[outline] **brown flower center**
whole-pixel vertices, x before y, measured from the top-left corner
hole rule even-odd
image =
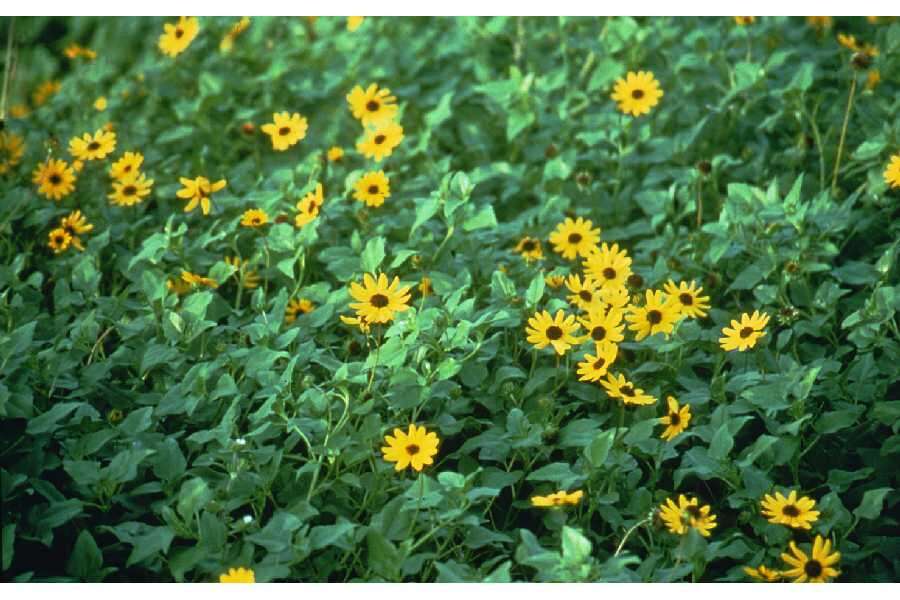
[[[687,512],[690,516],[698,519],[702,517],[702,515],[700,511],[699,506],[695,505],[690,505],[685,508],[685,512]]]
[[[679,299],[682,304],[686,306],[691,306],[693,303],[693,296],[688,293],[683,293],[679,295]]]
[[[129,185],[125,187],[124,187],[122,191],[123,195],[128,196],[132,196],[136,194],[137,192],[137,188],[133,185]]]
[[[634,89],[631,94],[633,99],[638,100],[644,97],[645,94],[643,90],[639,89]]]
[[[57,235],[54,239],[54,243],[57,245],[62,245],[65,241],[65,237],[61,235]]]
[[[620,390],[622,394],[629,397],[634,397],[635,393],[633,386],[629,385],[624,385]]]
[[[175,36],[178,40],[179,39],[184,36],[184,32],[181,28],[177,28],[175,31]]]
[[[611,280],[616,278],[617,275],[616,270],[610,267],[606,267],[602,272],[603,275],[606,279]]]
[[[605,359],[601,357],[600,356],[593,364],[594,369],[599,369],[603,368],[606,363]]]
[[[582,239],[582,235],[578,233],[571,233],[568,237],[568,239],[569,243],[574,244],[578,244]]]
[[[410,444],[405,447],[405,451],[406,451],[408,455],[412,456],[418,454],[420,450],[419,446],[415,444]]]
[[[750,336],[754,331],[755,330],[751,327],[745,327],[740,330],[739,334],[741,338],[746,338]]]
[[[674,426],[678,426],[680,423],[680,416],[678,412],[673,412],[669,414],[670,424],[670,425]]]
[[[61,175],[53,173],[49,178],[50,183],[54,185],[59,185],[62,181]]]
[[[375,144],[381,144],[386,140],[386,136],[382,134],[378,134],[380,135],[375,136],[374,140],[373,140]]]
[[[286,127],[282,127],[278,130],[278,134],[281,136],[285,136],[289,134],[291,130],[290,127],[284,126]]]
[[[597,342],[601,341],[605,338],[607,333],[605,328],[602,326],[597,326],[592,329],[591,334],[592,339]]]
[[[788,504],[783,507],[782,511],[785,516],[792,517],[796,517],[800,515],[800,512],[796,506],[792,504]]]
[[[376,185],[370,185],[368,189],[368,193],[371,194],[378,194],[379,192],[379,187]]]
[[[92,141],[87,147],[87,149],[91,151],[95,151],[99,149],[100,147],[100,143],[96,141]]]
[[[388,297],[382,294],[378,293],[373,295],[370,299],[370,304],[377,308],[381,308],[386,307],[389,303]]]
[[[534,250],[536,245],[534,241],[530,240],[526,240],[528,241],[523,242],[522,247],[523,251],[530,252]]]
[[[366,109],[371,112],[375,112],[379,110],[380,108],[380,103],[375,100],[369,100],[366,105]]]
[[[559,339],[563,336],[563,332],[561,328],[555,325],[551,325],[553,326],[548,327],[546,331],[546,336],[551,340],[555,340]]]
[[[583,290],[579,292],[579,297],[586,302],[590,302],[593,298],[592,293],[587,290]]]
[[[663,315],[659,310],[654,309],[647,312],[647,318],[648,322],[652,325],[655,325],[661,322]]]
[[[804,570],[807,575],[812,578],[821,577],[823,570],[822,564],[817,560],[813,559],[806,562],[804,566]]]
[[[126,173],[130,172],[132,168],[132,166],[130,165],[126,165],[123,170]]]

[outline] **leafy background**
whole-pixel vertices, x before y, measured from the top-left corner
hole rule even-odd
[[[23,103],[43,80],[59,79],[63,88],[45,105],[5,126],[27,139],[25,160],[1,180],[0,383],[3,578],[18,581],[212,581],[229,566],[250,566],[260,581],[740,581],[743,565],[777,564],[792,532],[759,516],[758,499],[773,489],[796,488],[818,500],[822,516],[813,531],[836,539],[843,581],[896,581],[898,572],[897,468],[900,379],[897,192],[888,190],[880,173],[899,145],[900,22],[837,18],[831,31],[819,33],[801,18],[762,18],[745,28],[726,18],[369,18],[352,34],[342,18],[256,18],[227,55],[217,45],[235,18],[201,18],[200,35],[175,61],[155,48],[164,18],[19,18],[19,54],[12,103]],[[621,345],[624,371],[659,399],[671,394],[693,407],[692,426],[671,444],[659,439],[662,404],[621,411],[596,385],[577,382],[573,360],[535,352],[524,342],[524,321],[535,309],[564,307],[563,294],[543,286],[544,273],[575,268],[553,255],[529,266],[511,251],[521,235],[545,237],[566,214],[586,216],[629,251],[646,286],[695,278],[713,299],[709,318],[682,323],[674,337]],[[80,175],[76,192],[58,204],[37,196],[29,172],[49,153],[64,154],[68,139],[111,122],[118,135],[117,151],[141,150],[154,194],[132,210],[108,205],[106,173],[90,163]],[[348,182],[367,165],[352,149],[359,130],[343,99],[351,87],[374,82],[388,87],[400,98],[404,142],[384,164],[394,192],[383,207],[368,210],[352,200]],[[413,285],[427,274],[435,290],[385,331],[381,346],[337,320],[348,308],[347,282],[379,268]],[[677,492],[696,495],[719,516],[712,537],[675,539],[656,522],[638,528],[616,555],[625,531]],[[414,420],[437,431],[442,441],[436,464],[421,474],[397,473],[379,457],[383,434]],[[622,117],[608,96],[615,78],[636,69],[653,70],[666,95],[648,117]],[[239,300],[235,280],[179,298],[164,286],[184,268],[225,282],[232,270],[221,259],[236,252],[256,265],[265,283]],[[325,184],[326,204],[317,222],[300,230],[277,223],[260,234],[237,226],[246,207],[284,215],[318,180]],[[724,354],[716,343],[722,325],[755,308],[773,315],[766,338],[751,352]],[[300,111],[311,123],[307,138],[287,153],[274,153],[266,136],[242,132],[245,121],[260,125],[280,110]],[[46,246],[47,232],[74,207],[96,224],[84,251],[54,256]],[[201,175],[229,180],[210,217],[182,213],[178,177]],[[881,83],[871,91],[833,37],[840,30],[877,45]],[[542,512],[529,506],[531,494],[578,488],[586,492],[581,507]],[[851,79],[861,78],[836,189],[829,186]],[[310,297],[318,308],[289,327],[282,316],[289,297]],[[95,61],[68,60],[62,50],[73,41],[98,51]],[[344,164],[322,161],[331,144],[349,150]],[[102,114],[91,106],[101,94],[110,100]],[[702,226],[696,226],[697,198],[703,198]]]

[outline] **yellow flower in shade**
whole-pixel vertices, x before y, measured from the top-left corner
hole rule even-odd
[[[539,239],[526,236],[521,239],[515,247],[514,251],[520,254],[525,261],[529,263],[535,260],[543,260],[543,255],[541,242]]]
[[[565,276],[557,274],[549,274],[545,276],[545,284],[551,288],[554,289],[560,288],[564,284],[566,279]]]
[[[75,59],[79,57],[83,57],[89,60],[94,60],[97,55],[95,51],[87,48],[85,48],[76,43],[72,43],[64,49],[64,55],[71,59]]]
[[[584,259],[583,264],[585,274],[600,283],[602,287],[624,287],[628,277],[632,274],[631,267],[632,260],[624,249],[620,251],[617,243],[610,246],[604,243],[597,249]]]
[[[73,168],[75,172],[81,172],[84,166],[84,162],[80,160],[75,160],[72,164],[72,168]]]
[[[745,26],[753,24],[756,20],[756,16],[734,16],[733,18],[735,23],[740,26]]]
[[[142,173],[135,171],[130,176],[125,176],[118,180],[112,181],[113,192],[107,195],[111,203],[118,206],[132,206],[142,202],[144,198],[151,193],[154,180],[148,178]]]
[[[622,310],[626,308],[629,304],[631,299],[628,290],[625,286],[607,285],[601,288],[600,293],[601,300],[610,307]]]
[[[269,218],[266,212],[260,209],[249,209],[244,212],[240,221],[240,224],[245,227],[257,228],[261,227],[269,222]]]
[[[409,287],[400,287],[399,277],[394,277],[393,281],[389,284],[387,276],[383,273],[379,274],[377,279],[367,273],[363,277],[363,286],[355,282],[350,282],[350,295],[358,302],[350,304],[350,308],[354,309],[360,318],[364,318],[368,324],[392,322],[396,313],[408,310],[410,297]]]
[[[766,335],[765,329],[770,317],[766,314],[755,310],[752,316],[747,313],[742,313],[740,323],[736,320],[731,320],[731,327],[723,327],[722,332],[723,336],[719,340],[721,348],[726,351],[738,350],[743,351],[754,347],[759,339]]]
[[[620,343],[624,338],[623,333],[624,327],[623,320],[623,311],[619,308],[603,306],[599,303],[591,307],[586,317],[580,317],[580,321],[587,331],[584,341],[590,340],[597,344],[604,342]]]
[[[367,158],[371,158],[378,162],[391,155],[394,149],[399,145],[403,138],[403,128],[395,122],[391,121],[382,122],[368,129],[363,138],[357,144],[357,150]]]
[[[689,286],[686,282],[681,282],[677,285],[670,279],[664,286],[665,293],[676,303],[679,308],[680,317],[699,318],[706,316],[709,306],[709,297],[700,295],[703,291],[702,287],[697,287],[696,283],[692,280]]]
[[[892,156],[889,163],[886,168],[883,175],[886,182],[892,188],[896,188],[900,187],[900,153]]]
[[[608,372],[605,380],[601,380],[600,382],[609,397],[621,399],[625,405],[647,405],[654,404],[658,399],[644,392],[644,390],[637,388],[622,375],[617,375],[611,372]]]
[[[284,151],[293,146],[306,137],[308,126],[307,119],[298,113],[291,113],[286,111],[278,113],[273,113],[273,123],[265,124],[261,126],[261,130],[270,136],[274,150],[279,151]]]
[[[67,250],[72,241],[72,236],[63,228],[56,228],[49,233],[48,240],[48,246],[52,249],[55,254],[59,254]]]
[[[798,498],[796,490],[792,490],[786,498],[779,492],[775,492],[774,496],[766,494],[761,501],[762,513],[771,524],[781,524],[793,528],[811,530],[811,524],[817,522],[820,512],[812,510],[816,504],[815,500],[805,496]]]
[[[45,162],[40,164],[34,171],[32,177],[32,182],[38,185],[38,193],[50,199],[58,201],[72,192],[75,188],[76,177],[74,171],[65,161],[58,159],[49,159]]]
[[[226,181],[224,178],[212,183],[206,178],[201,176],[192,180],[181,176],[179,180],[184,187],[175,194],[180,198],[188,200],[188,204],[184,207],[184,212],[190,212],[199,205],[204,215],[208,215],[211,207],[211,194],[220,190],[226,186]]]
[[[645,303],[643,307],[631,306],[625,318],[630,324],[628,329],[635,332],[635,339],[639,341],[650,335],[661,333],[665,334],[667,338],[672,332],[680,314],[680,304],[671,297],[667,297],[660,291],[646,290],[645,295]]]
[[[227,256],[223,258],[225,262],[236,269],[236,274],[239,284],[246,289],[254,289],[258,288],[260,281],[260,277],[257,271],[249,268],[246,262],[242,261],[241,257],[233,257]]]
[[[663,94],[658,81],[654,77],[653,73],[648,71],[628,72],[626,77],[617,80],[611,97],[618,105],[619,110],[626,115],[630,114],[635,117],[649,113],[651,108],[656,106]]]
[[[30,112],[29,108],[23,104],[18,104],[10,107],[10,116],[17,119],[21,119],[26,117]]]
[[[348,317],[341,314],[340,319],[343,323],[348,325],[358,327],[362,333],[367,333],[370,331],[370,326],[364,317]]]
[[[132,175],[138,172],[143,162],[144,156],[138,152],[125,152],[121,158],[112,163],[109,174],[111,178],[119,180]]]
[[[832,553],[832,542],[816,534],[810,557],[805,553],[792,540],[789,545],[791,553],[782,553],[781,557],[783,561],[793,568],[787,569],[782,572],[784,578],[794,578],[794,583],[825,583],[838,576],[840,572],[832,567],[840,560],[841,554],[837,552]]]
[[[807,16],[806,18],[807,24],[816,29],[820,31],[830,28],[833,24],[833,20],[831,16]]]
[[[293,324],[299,314],[307,314],[313,311],[315,308],[314,304],[309,300],[305,298],[298,299],[291,299],[285,310],[285,318],[284,320],[286,324]]]
[[[173,58],[187,49],[196,36],[199,30],[199,20],[195,17],[186,17],[182,16],[176,24],[164,23],[164,33],[159,36],[158,47],[162,53]]]
[[[365,18],[364,16],[348,16],[347,19],[346,27],[349,32],[354,32],[360,27],[363,22]]]
[[[187,293],[193,289],[193,284],[188,283],[181,279],[167,279],[166,284],[167,289],[172,292],[178,295],[183,295]]]
[[[68,232],[71,236],[72,245],[80,251],[84,250],[81,240],[79,236],[88,233],[93,230],[94,226],[88,222],[80,210],[74,210],[61,220],[60,227]]]
[[[381,206],[386,198],[390,197],[390,181],[383,171],[371,171],[366,173],[355,182],[354,187],[354,199],[364,203],[368,206],[373,207]]]
[[[385,461],[395,463],[395,471],[400,471],[410,466],[419,473],[427,465],[433,464],[433,457],[437,454],[439,439],[435,432],[428,432],[425,427],[418,427],[414,424],[410,424],[407,433],[396,427],[393,431],[393,436],[387,434],[384,439],[387,445],[381,448]]]
[[[544,496],[533,496],[530,500],[533,507],[548,508],[554,508],[569,505],[578,505],[581,501],[583,497],[583,490],[577,490],[568,494],[566,491],[560,491]]]
[[[95,132],[93,136],[88,133],[83,134],[82,138],[74,137],[69,141],[69,153],[75,158],[81,160],[100,160],[104,158],[115,150],[116,142],[116,134],[113,132],[108,132],[101,129]]]
[[[386,88],[379,88],[378,84],[372,83],[365,90],[360,86],[356,86],[346,97],[347,102],[354,117],[362,122],[363,126],[375,125],[394,119],[398,109],[395,96],[391,95],[390,90]]]
[[[326,156],[329,162],[336,162],[341,160],[344,155],[344,151],[341,147],[333,146],[327,150]]]
[[[599,284],[592,279],[586,278],[582,281],[578,274],[570,274],[566,280],[566,286],[572,294],[568,296],[569,303],[589,312],[601,302],[599,294]]]
[[[192,273],[188,271],[183,271],[181,276],[182,281],[192,286],[202,285],[213,288],[217,288],[218,284],[215,280]]]
[[[220,575],[219,580],[220,583],[255,583],[255,575],[254,570],[242,567],[237,568],[230,568],[227,572]]]
[[[579,381],[590,382],[595,382],[600,380],[603,376],[607,374],[609,367],[615,362],[618,351],[618,346],[610,342],[602,342],[595,345],[595,350],[596,356],[586,352],[583,361],[579,363],[577,372],[579,376]]]
[[[422,297],[426,297],[433,294],[432,280],[427,276],[423,276],[419,282],[418,289]]]
[[[96,110],[101,112],[106,110],[107,106],[107,100],[105,96],[100,96],[94,102],[93,106]]]
[[[743,570],[746,574],[757,581],[770,582],[778,582],[782,577],[782,572],[778,570],[774,570],[769,568],[764,565],[760,565],[756,568],[748,567],[744,567]]]
[[[558,310],[555,316],[551,317],[550,313],[545,310],[540,312],[536,312],[533,317],[528,319],[528,326],[526,327],[527,341],[532,344],[538,349],[542,349],[551,344],[557,355],[562,355],[572,346],[579,343],[576,333],[580,327],[574,315],[566,316],[563,310]]]
[[[234,24],[228,32],[222,38],[219,48],[221,52],[226,53],[231,51],[235,41],[250,25],[251,20],[250,17],[244,16]]]
[[[304,196],[296,205],[298,213],[295,217],[295,226],[300,228],[313,221],[319,215],[320,210],[324,203],[324,198],[323,187],[321,183],[317,183],[315,189]]]
[[[851,34],[838,33],[836,37],[837,40],[840,45],[852,51],[862,53],[870,57],[878,56],[879,52],[875,46],[857,40],[855,36]]]
[[[689,405],[680,406],[677,400],[672,396],[668,396],[667,401],[668,411],[666,416],[660,418],[660,423],[667,426],[660,437],[665,440],[670,441],[687,429],[692,416]]]
[[[866,84],[866,89],[871,91],[875,89],[881,81],[881,77],[879,69],[872,69],[867,73]]]
[[[715,515],[711,514],[710,506],[700,506],[697,497],[689,499],[682,494],[678,498],[678,505],[670,498],[661,506],[659,515],[671,533],[679,535],[686,535],[689,527],[695,529],[704,537],[710,537],[710,530],[717,526]]]
[[[21,162],[25,147],[24,140],[21,136],[10,132],[0,132],[0,175],[4,174],[10,171]]]
[[[49,98],[59,92],[61,88],[60,82],[56,81],[46,81],[39,85],[34,92],[32,96],[32,100],[35,107],[39,107],[46,103]]]
[[[579,256],[586,257],[592,253],[600,239],[601,228],[592,229],[593,225],[591,221],[579,217],[574,221],[570,218],[566,218],[550,235],[549,240],[554,247],[554,251],[560,254],[566,259],[574,259]]]

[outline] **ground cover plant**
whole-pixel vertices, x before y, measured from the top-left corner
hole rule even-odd
[[[890,18],[233,18],[32,18],[0,21],[6,55],[0,139],[0,385],[3,579],[17,581],[897,581],[900,552],[897,501],[900,408],[897,252],[900,227],[900,22]]]

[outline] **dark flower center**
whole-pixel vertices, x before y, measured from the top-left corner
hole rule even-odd
[[[662,313],[658,310],[654,309],[647,312],[647,319],[650,324],[655,325],[662,321]]]
[[[702,517],[702,515],[700,511],[699,506],[695,505],[690,505],[684,509],[687,513],[691,516],[698,519]]]
[[[582,235],[578,233],[571,233],[568,237],[568,241],[572,244],[578,244],[582,239]]]
[[[796,506],[791,504],[786,504],[782,510],[783,514],[789,517],[796,517],[800,515],[800,512]]]
[[[62,179],[60,175],[58,174],[54,174],[49,177],[50,184],[51,183],[57,185],[61,183]]]
[[[184,35],[184,31],[180,28],[177,28],[175,31],[175,36],[178,40],[179,39]]]
[[[123,171],[127,173],[131,171],[132,167],[131,165],[128,165],[124,167]]]
[[[606,363],[605,359],[601,357],[600,356],[593,364],[594,369],[599,369],[603,368]]]
[[[380,134],[376,136],[375,136],[374,140],[373,140],[375,144],[381,144],[386,140],[386,136],[381,134]]]
[[[90,143],[87,147],[88,150],[93,151],[97,150],[101,147],[100,146],[99,142],[95,141]]]
[[[615,279],[617,274],[616,273],[615,269],[614,269],[610,267],[606,267],[602,272],[603,276],[607,279],[610,280]]]
[[[420,452],[420,448],[418,445],[414,444],[410,444],[406,446],[405,450],[407,454],[411,456],[415,455]]]
[[[633,99],[639,100],[640,99],[644,97],[644,91],[640,89],[634,89],[631,94]]]
[[[602,341],[605,337],[607,332],[603,326],[597,326],[592,329],[591,334],[592,339],[597,342]]]
[[[673,412],[669,414],[670,421],[670,425],[674,426],[678,426],[680,423],[680,416],[678,412]]]
[[[122,189],[122,191],[123,195],[127,196],[131,196],[136,194],[137,193],[137,189],[134,185],[129,185]]]
[[[57,235],[54,239],[54,243],[57,245],[62,245],[65,241],[65,237],[61,235]]]
[[[755,330],[751,327],[745,327],[741,329],[739,334],[741,338],[746,338],[751,335],[754,331]]]
[[[278,131],[279,135],[284,136],[285,136],[290,133],[291,130],[290,127],[284,126],[286,127],[281,127]]]
[[[593,297],[590,291],[586,290],[583,290],[579,292],[579,297],[586,302],[590,302],[593,298]]]
[[[370,185],[368,189],[368,193],[371,194],[377,194],[379,191],[379,187],[376,185]]]
[[[375,112],[378,111],[380,107],[380,103],[374,100],[369,100],[366,105],[366,109],[371,112]]]
[[[251,221],[253,225],[257,225],[261,224],[261,218],[256,216],[254,216],[251,220]]]
[[[546,331],[546,336],[551,340],[555,340],[559,339],[563,336],[563,332],[561,328],[555,325],[551,325],[553,326],[548,327]]]
[[[823,568],[821,564],[818,560],[813,559],[805,563],[804,568],[805,573],[811,578],[815,578],[821,576],[823,571]]]
[[[534,250],[536,245],[534,241],[530,240],[524,241],[522,247],[524,251],[529,252],[533,251]]]
[[[683,293],[679,295],[679,299],[682,304],[686,306],[691,306],[693,303],[693,296],[688,293]]]
[[[384,295],[379,293],[372,296],[369,303],[377,308],[383,308],[389,304],[389,299]]]
[[[626,385],[621,388],[620,389],[621,393],[625,395],[626,396],[632,397],[636,394],[635,393],[633,386],[629,385]]]

